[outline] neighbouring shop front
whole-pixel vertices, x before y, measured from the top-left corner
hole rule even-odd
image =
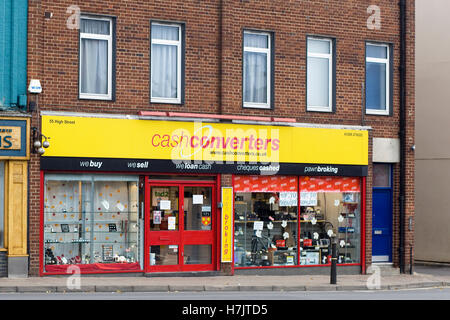
[[[28,187],[28,162],[30,158],[30,120],[28,116],[18,114],[14,116],[6,116],[0,118],[0,277],[26,277],[28,274],[28,252],[27,239]]]
[[[141,273],[211,271],[219,271],[228,263],[228,270],[324,266],[330,263],[330,240],[335,237],[340,245],[338,264],[360,266],[364,265],[365,185],[368,162],[368,132],[366,128],[311,127],[294,124],[277,124],[204,122],[140,117],[53,113],[42,115],[42,131],[51,143],[41,159],[41,186],[40,269],[42,275],[63,274],[76,267],[83,273],[105,273],[134,272]]]

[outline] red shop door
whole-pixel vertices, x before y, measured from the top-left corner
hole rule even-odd
[[[146,247],[147,253],[146,272],[213,271],[216,264],[216,211],[216,188],[214,184],[208,183],[172,183],[150,182],[146,217],[147,243]]]

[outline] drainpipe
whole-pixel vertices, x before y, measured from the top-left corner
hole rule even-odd
[[[223,24],[224,14],[223,16],[224,5],[223,0],[220,0],[219,5],[219,42],[218,40],[220,54],[219,65],[219,114],[223,114],[223,60],[224,59],[223,52],[223,46],[224,48],[223,41],[224,43],[223,36],[224,38],[223,31]]]
[[[400,133],[399,131],[400,139],[400,181],[399,190],[400,196],[399,233],[399,265],[401,273],[405,273],[405,204],[406,200],[405,195],[405,188],[406,156],[406,112],[405,108],[406,94],[406,87],[405,89],[406,81],[406,0],[400,0],[399,4],[400,8],[400,66],[399,70],[400,74],[400,121],[399,125]]]

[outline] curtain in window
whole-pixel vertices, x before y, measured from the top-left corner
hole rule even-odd
[[[268,55],[265,53],[246,51],[244,54],[244,101],[254,103],[267,103],[267,63]],[[263,48],[268,48],[268,35],[248,34],[244,34],[244,47]]]
[[[327,107],[330,105],[329,100],[329,76],[329,59],[324,58],[308,57],[307,84],[307,94],[308,106]]]
[[[80,72],[81,80],[81,93],[104,94],[108,94],[108,40],[102,40],[81,38],[81,68]],[[109,35],[109,21],[87,20],[81,19],[81,32],[93,34]]]
[[[151,61],[152,97],[165,98],[177,98],[178,88],[177,78],[178,70],[177,61],[178,63],[178,47],[175,45],[156,43],[152,43],[151,54]],[[157,25],[152,25],[152,39],[175,41],[179,41],[179,28],[177,27]]]

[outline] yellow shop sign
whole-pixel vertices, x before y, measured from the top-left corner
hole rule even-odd
[[[54,157],[96,159],[124,159],[188,161],[212,163],[256,163],[269,165],[279,163],[326,164],[368,166],[368,132],[364,130],[349,130],[345,129],[237,124],[147,120],[119,118],[80,117],[45,115],[42,119],[42,131],[51,142],[44,158]],[[149,163],[138,162],[133,165],[149,168]]]

